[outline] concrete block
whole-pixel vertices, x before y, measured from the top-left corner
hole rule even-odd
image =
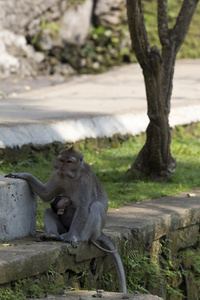
[[[5,178],[2,173],[0,176],[0,208],[0,240],[7,241],[17,238],[20,238],[36,234],[36,224],[37,202],[37,196],[32,193],[26,180]]]

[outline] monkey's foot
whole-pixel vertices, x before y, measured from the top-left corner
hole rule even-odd
[[[46,240],[62,240],[54,234],[40,233],[42,234],[40,234],[36,236],[37,242],[40,242]]]
[[[72,236],[68,233],[63,233],[65,234],[61,234],[60,238],[63,242],[70,243],[73,248],[77,248],[77,241],[76,237]]]

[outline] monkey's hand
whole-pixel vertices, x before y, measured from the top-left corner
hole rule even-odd
[[[77,248],[77,241],[76,237],[72,235],[68,232],[60,235],[60,239],[64,242],[70,243],[73,248]]]
[[[26,176],[27,178],[28,173],[11,173],[6,175],[3,177],[12,178],[21,179],[25,179],[26,181]]]

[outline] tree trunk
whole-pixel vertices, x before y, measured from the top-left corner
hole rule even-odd
[[[150,47],[148,41],[146,30],[144,24],[144,20],[141,3],[141,0],[127,0],[127,10],[129,27],[133,49],[143,71],[145,83],[148,109],[148,115],[150,122],[146,131],[146,143],[139,153],[131,168],[127,171],[127,175],[139,175],[143,174],[157,180],[164,180],[170,177],[174,174],[176,166],[176,161],[171,155],[170,149],[171,139],[169,123],[170,103],[172,89],[172,85],[176,55],[183,41],[186,34],[193,15],[197,5],[198,1],[184,0],[176,23],[173,29],[169,30],[167,24],[167,0],[158,0],[158,30],[162,48],[162,56],[156,46]],[[187,19],[185,16],[187,13]]]

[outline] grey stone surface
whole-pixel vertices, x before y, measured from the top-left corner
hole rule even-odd
[[[50,295],[47,297],[39,300],[48,300],[46,299],[53,300],[59,300],[63,299],[74,300],[92,300],[96,298],[99,298],[111,300],[120,300],[124,299],[137,300],[161,300],[162,298],[153,295],[135,294],[128,294],[127,296],[121,293],[106,292],[98,293],[94,291],[75,291],[71,292],[68,292],[65,294],[61,296],[52,296]],[[38,300],[40,299],[35,299]]]
[[[60,24],[61,30],[60,35],[62,40],[66,43],[78,44],[82,44],[85,40],[89,32],[91,20],[93,3],[93,0],[87,0],[81,5],[77,6],[76,10],[72,7],[66,10],[64,14],[61,19]]]
[[[22,77],[36,76],[38,64],[44,60],[44,55],[40,52],[35,52],[32,46],[27,44],[26,38],[22,35],[16,34],[8,30],[0,30],[0,49],[1,53],[0,60],[0,77],[6,78],[13,75],[13,74],[18,75]]]
[[[121,25],[127,18],[126,5],[124,0],[114,0],[116,1],[110,0],[105,0],[103,1],[97,1],[97,3],[94,12],[95,22],[98,26],[102,25],[106,27],[109,26],[113,27],[111,26]]]
[[[32,36],[36,34],[40,27],[41,16],[45,14],[43,13],[48,10],[52,10],[57,4],[61,4],[62,0],[33,0],[35,1],[29,0],[17,0],[19,1],[11,0],[6,1],[2,0],[0,2],[0,29],[7,29],[17,34],[25,35],[30,34],[28,35]]]
[[[1,206],[0,215],[0,241],[8,241],[13,239],[25,237],[31,235],[35,235],[36,231],[36,220],[37,200],[36,196],[32,194],[27,183],[23,180],[17,180],[6,178],[1,173],[0,178],[0,208]]]
[[[172,197],[165,197],[129,204],[116,210],[108,210],[108,220],[106,228],[106,232],[109,234],[120,232],[128,236],[132,235],[144,245],[152,244],[156,240],[165,235],[180,228],[182,229],[191,225],[200,224],[200,189],[195,189],[193,193],[194,197],[189,197],[187,193],[183,193]],[[196,235],[198,231],[195,225]],[[188,241],[188,245],[190,245],[190,241]]]
[[[65,43],[80,44],[84,42],[89,32],[92,12],[93,2],[92,0],[87,0],[82,3],[76,3],[72,1],[62,0],[42,0],[30,1],[31,0],[18,1],[12,0],[4,1],[0,0],[0,49],[1,53],[0,62],[0,78],[7,78],[13,75],[17,75],[22,78],[32,76],[36,76],[39,70],[40,64],[44,59],[44,54],[35,51],[32,45],[27,45],[27,40],[31,41],[36,37],[37,43],[39,43],[42,50],[51,50],[54,46],[65,47]],[[52,24],[53,21],[57,28],[56,34],[52,34],[51,27],[46,24]]]

